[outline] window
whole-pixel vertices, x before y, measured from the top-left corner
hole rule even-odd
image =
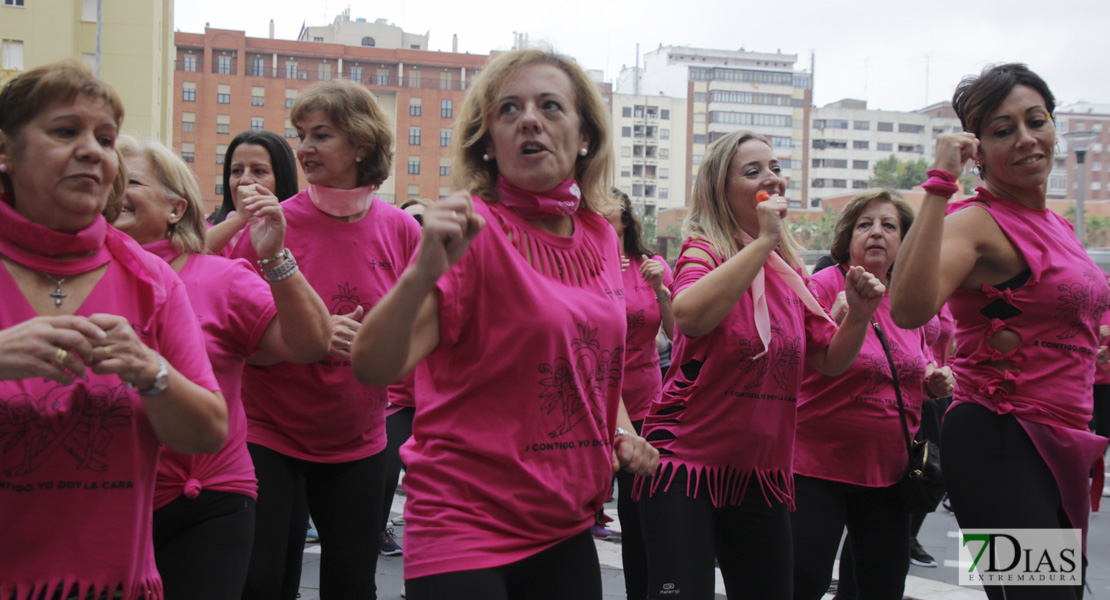
[[[350,72],[350,80],[361,83],[363,74],[363,70],[362,67],[351,67]]]
[[[628,138],[632,136],[632,128],[630,127],[622,127],[622,137]]]
[[[812,168],[837,168],[844,169],[848,167],[848,163],[847,159],[812,159]]]
[[[216,147],[216,164],[220,165],[224,164],[227,151],[228,145],[224,144],[218,144]]]
[[[792,127],[792,116],[788,115],[780,115],[757,113],[749,113],[725,111],[711,111],[709,114],[709,122],[754,126],[788,127]]]
[[[91,22],[95,23],[97,19],[96,16],[96,10],[97,4],[96,0],[82,0],[82,22]]]
[[[1093,181],[1090,185],[1090,189],[1093,191],[1097,191],[1101,190],[1101,182],[1099,181]]]
[[[264,117],[251,117],[251,131],[262,131],[264,128]]]
[[[194,55],[185,55],[183,62],[184,68],[183,70],[187,72],[195,72],[197,65],[197,57]]]
[[[408,174],[420,174],[420,156],[410,156],[408,159]]]
[[[285,108],[292,108],[294,102],[298,94],[298,90],[294,89],[285,89]]]
[[[230,104],[230,85],[226,84],[219,84],[217,92],[217,103],[226,104]]]
[[[288,79],[296,79],[299,77],[298,68],[298,63],[295,61],[285,61],[285,77]]]
[[[868,181],[864,180],[852,180],[852,189],[868,189]]]
[[[409,116],[421,116],[422,112],[422,98],[410,98],[409,107]]]
[[[230,130],[230,115],[217,115],[217,123],[216,130],[217,134],[229,134]]]
[[[659,151],[659,158],[662,159],[669,159],[669,149],[667,148],[660,148]]]
[[[626,158],[630,158],[632,150],[630,146],[622,146],[621,151],[621,157]]]
[[[693,134],[693,144],[706,144],[706,138],[705,134]]]
[[[452,131],[451,129],[441,129],[440,134],[440,147],[449,147],[451,143]]]
[[[322,37],[314,36],[313,41],[316,42],[324,42],[324,38]]]
[[[377,69],[376,80],[377,85],[384,86],[389,85],[389,74],[388,70],[384,69]]]
[[[367,36],[368,37],[363,37],[361,41],[361,45],[365,47],[375,47],[376,43],[374,38]]]
[[[669,198],[669,189],[665,187],[658,187],[658,197],[661,199],[665,199]]]
[[[894,131],[894,124],[890,122],[877,122],[877,130],[881,132],[890,132]]]
[[[707,96],[706,92],[694,92],[694,96],[693,101],[696,102],[706,102]]]
[[[870,130],[870,121],[863,121],[857,120],[853,122],[853,129],[858,130]]]
[[[866,141],[857,140],[853,142],[853,149],[858,150],[869,150],[869,143],[870,142]]]
[[[416,88],[420,87],[421,83],[421,79],[420,72],[416,69],[410,70],[408,81],[408,86]]]
[[[889,152],[893,151],[893,143],[877,143],[877,150],[881,152]]]
[[[924,154],[924,148],[922,145],[906,144],[898,144],[898,152],[913,153]]]
[[[1096,171],[1101,170],[1102,168],[1102,163],[1097,161],[1092,163],[1091,170]]]
[[[318,79],[322,81],[331,80],[331,65],[328,63],[322,63],[318,65]]]
[[[904,133],[919,134],[924,132],[924,126],[920,125],[902,123],[898,125],[898,133]]]
[[[633,184],[632,189],[632,197],[643,197],[643,188],[644,188],[643,184]]]
[[[193,82],[184,82],[182,92],[182,101],[187,102],[195,102],[196,98],[196,84]]]
[[[448,119],[453,118],[453,99],[442,99],[441,102],[441,118],[446,118]]]
[[[450,176],[451,172],[451,168],[450,165],[440,165],[439,170],[439,176]]]
[[[440,90],[447,90],[451,89],[452,79],[452,74],[446,71],[440,73]]]
[[[627,106],[622,108],[622,117],[628,118],[632,116],[631,112],[632,108]]]
[[[182,112],[182,132],[195,132],[195,125],[196,117],[195,113],[187,112]]]
[[[840,119],[818,119],[814,121],[814,127],[820,129],[848,129],[848,121]]]
[[[669,177],[669,168],[667,167],[660,167],[659,170],[659,178],[662,179],[668,179]]]
[[[220,183],[216,183],[215,186],[215,194],[218,198],[223,196],[223,186],[222,182]]]
[[[21,7],[24,6],[24,0],[4,0],[4,5],[7,6]]]
[[[420,127],[409,127],[409,133],[408,140],[410,145],[421,145],[421,131]]]
[[[195,144],[190,142],[183,142],[181,146],[181,156],[184,162],[190,163],[194,162]]]
[[[264,106],[265,102],[265,91],[264,87],[256,86],[252,86],[252,95],[251,106]]]
[[[852,169],[869,170],[869,161],[865,160],[853,160],[853,164]]]
[[[252,58],[251,67],[251,76],[260,77],[264,76],[264,59],[258,57]]]
[[[702,155],[692,155],[691,160],[692,164],[697,165],[699,165],[702,160]]]
[[[660,128],[659,135],[660,139],[666,140],[669,139],[669,129],[664,128]]]
[[[669,109],[661,109],[660,114],[660,118],[664,120],[669,120],[669,113],[670,113]]]
[[[284,128],[284,136],[287,138],[297,138],[298,136],[296,129],[288,118],[286,118]]]
[[[218,56],[217,59],[217,68],[216,72],[219,74],[231,74],[231,57],[227,56]]]

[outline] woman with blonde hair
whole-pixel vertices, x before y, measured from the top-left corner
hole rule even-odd
[[[205,354],[203,338],[181,281],[167,264],[142,250],[134,241],[107,224],[119,214],[127,178],[115,146],[124,111],[117,93],[76,61],[68,60],[26,71],[0,89],[0,244],[0,422],[0,468],[4,481],[0,495],[0,598],[11,600],[50,598],[164,599],[151,540],[151,495],[161,446],[181,454],[216,452],[228,433],[227,409]]]
[[[368,89],[352,81],[339,79],[316,84],[300,93],[289,116],[299,135],[296,156],[310,186],[279,205],[286,219],[285,250],[261,256],[245,234],[230,252],[268,270],[280,267],[293,255],[313,289],[324,300],[332,319],[328,355],[310,364],[282,362],[268,366],[247,366],[243,379],[243,403],[248,421],[248,445],[259,482],[256,533],[244,598],[291,599],[297,594],[307,517],[301,508],[306,503],[321,538],[320,590],[322,598],[373,598],[376,594],[374,575],[378,555],[385,466],[387,389],[358,384],[350,367],[350,348],[363,316],[391,288],[408,265],[419,241],[420,229],[411,217],[373,194],[391,172],[393,135],[389,120]]]
[[[167,598],[239,598],[244,586],[254,533],[254,510],[258,487],[246,443],[247,425],[240,398],[241,377],[245,364],[270,364],[283,360],[309,363],[325,354],[331,327],[325,307],[294,263],[279,263],[263,271],[263,278],[245,261],[203,254],[206,230],[200,190],[187,164],[159,143],[122,136],[117,145],[128,167],[129,185],[116,227],[143,245],[144,249],[164,259],[180,275],[205,335],[207,354],[229,407],[229,435],[217,453],[187,456],[166,449],[160,456],[154,496],[154,531],[155,556]],[[254,248],[261,255],[274,255],[283,247],[285,220],[275,198],[255,197],[245,199],[242,209],[249,217],[250,234]]]
[[[634,432],[619,400],[626,328],[618,247],[613,230],[603,216],[613,205],[607,184],[613,162],[607,110],[595,85],[572,60],[540,50],[517,50],[494,57],[471,85],[457,127],[454,168],[463,189],[427,209],[419,254],[396,286],[372,311],[356,341],[352,365],[359,380],[380,386],[416,369],[416,407],[412,439],[404,446],[406,503],[405,572],[409,600],[440,598],[601,598],[600,568],[589,528],[610,492],[613,469],[622,467],[645,475],[653,471],[658,455]]]
[[[701,163],[672,290],[676,330],[672,358],[661,398],[653,403],[644,421],[643,434],[661,453],[659,473],[636,480],[650,568],[648,598],[713,598],[715,557],[719,563],[729,597],[791,598],[792,556],[788,511],[794,507],[792,468],[796,403],[804,359],[820,372],[835,375],[847,368],[856,357],[867,330],[869,318],[884,294],[884,285],[861,268],[853,267],[847,274],[848,313],[839,329],[805,287],[795,246],[784,228],[786,180],[776,155],[765,137],[739,130],[712,143]]]

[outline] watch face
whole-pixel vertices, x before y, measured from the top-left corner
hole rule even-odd
[[[139,391],[140,395],[147,396],[155,395],[165,390],[168,386],[168,370],[164,359],[160,355],[159,360],[160,368],[151,387],[148,389]]]

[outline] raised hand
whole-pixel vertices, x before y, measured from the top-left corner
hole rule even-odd
[[[935,168],[943,170],[956,177],[960,176],[968,160],[977,159],[979,150],[980,141],[970,132],[940,134],[937,138]]]
[[[422,238],[415,262],[416,266],[426,271],[425,275],[437,279],[462,257],[471,242],[485,226],[485,220],[474,212],[472,201],[467,192],[456,192],[428,208],[424,215]]]
[[[776,194],[771,196],[766,200],[758,202],[756,209],[759,225],[759,237],[767,239],[774,242],[776,246],[781,241],[783,229],[783,220],[787,216],[788,202],[781,196]]]
[[[278,255],[284,247],[286,223],[282,208],[277,198],[266,188],[257,184],[239,186],[238,192],[242,200],[243,212],[247,214],[252,247],[259,258],[264,259]]]
[[[862,266],[853,266],[848,269],[845,280],[845,295],[848,308],[848,314],[857,320],[869,320],[880,304],[887,288],[876,277],[869,273]]]

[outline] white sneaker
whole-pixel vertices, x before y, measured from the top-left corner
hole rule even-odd
[[[403,516],[398,516],[391,519],[390,523],[395,526],[405,526],[405,520]]]

